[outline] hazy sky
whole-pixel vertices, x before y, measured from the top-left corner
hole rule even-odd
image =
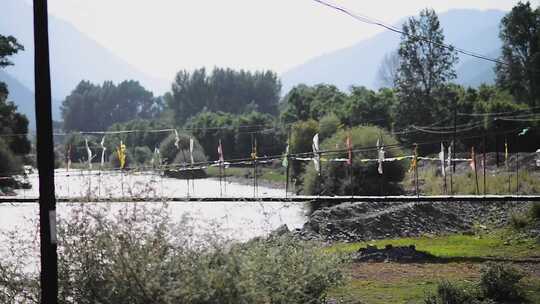
[[[271,69],[282,72],[311,58],[333,50],[351,45],[380,31],[378,27],[358,22],[310,0],[69,0],[49,0],[49,10],[55,16],[70,22],[82,31],[135,66],[152,76],[169,79],[180,69],[191,69],[202,66],[225,66],[250,69]],[[404,16],[415,14],[422,8],[431,7],[440,13],[455,8],[495,9],[508,10],[519,1],[499,0],[392,0],[365,1],[361,0],[333,1],[357,12],[392,24]]]

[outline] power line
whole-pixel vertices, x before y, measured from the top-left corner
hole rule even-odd
[[[325,6],[333,9],[345,14],[359,21],[370,24],[379,26],[396,33],[403,35],[426,42],[443,48],[463,54],[468,56],[506,66],[508,66],[507,63],[497,59],[488,57],[465,49],[460,48],[450,45],[436,42],[425,37],[411,34],[403,31],[393,26],[389,25],[370,17],[361,15],[353,12],[346,8],[321,0],[313,0],[313,1]]]

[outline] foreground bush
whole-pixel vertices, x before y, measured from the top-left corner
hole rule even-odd
[[[435,294],[427,295],[424,301],[425,304],[484,304],[507,303],[527,303],[523,296],[523,292],[518,282],[523,278],[523,274],[509,265],[493,263],[488,263],[482,268],[480,281],[471,288],[467,288],[445,281],[441,282],[438,286]]]
[[[340,259],[333,255],[327,254],[312,244],[285,238],[249,242],[245,244],[232,244],[210,232],[198,233],[186,220],[178,224],[172,224],[164,208],[144,209],[125,208],[112,218],[104,209],[96,212],[81,208],[59,226],[59,267],[60,303],[255,303],[324,303],[326,290],[340,282],[341,276],[339,269]],[[0,303],[27,302],[38,302],[39,276],[35,273],[24,274],[24,263],[17,248],[18,257],[0,261]]]

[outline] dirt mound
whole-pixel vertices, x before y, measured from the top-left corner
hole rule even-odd
[[[335,240],[346,241],[364,241],[376,239],[419,236],[429,234],[453,233],[472,230],[474,223],[500,226],[507,222],[509,210],[524,209],[527,203],[503,202],[475,203],[467,202],[421,202],[413,203],[377,202],[356,202],[354,203],[345,203],[315,211],[301,230],[295,232],[298,236],[308,239],[319,239],[331,241]]]

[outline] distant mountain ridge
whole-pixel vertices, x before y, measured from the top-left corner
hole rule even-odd
[[[352,46],[319,56],[287,71],[281,75],[284,93],[294,86],[302,83],[310,85],[321,83],[333,84],[343,90],[347,90],[353,85],[361,85],[374,89],[378,88],[377,73],[385,55],[398,49],[400,39],[400,35],[394,32],[384,31],[370,38],[360,41]],[[506,12],[495,10],[488,10],[484,11],[468,9],[458,9],[438,14],[447,42],[458,47],[497,58],[500,53],[501,42],[498,36],[500,21]],[[464,55],[460,55],[460,61],[456,68],[458,76],[456,82],[466,86],[477,86],[483,83],[493,83],[494,79],[493,63],[472,58]],[[397,24],[403,24],[405,19]]]
[[[118,82],[131,79],[136,80],[156,95],[161,95],[167,90],[169,85],[168,81],[151,77],[135,68],[78,30],[72,25],[49,14],[49,29],[51,64],[52,95],[54,100],[63,100],[75,87],[82,80],[87,80],[98,83],[108,80]],[[33,7],[23,0],[2,0],[0,6],[2,13],[0,20],[0,34],[5,35],[11,35],[17,38],[20,43],[24,45],[25,50],[13,56],[12,61],[16,64],[3,70],[3,72],[19,82],[23,86],[32,93],[34,88],[33,45]],[[26,106],[28,94],[23,88],[17,86],[9,89],[14,96],[25,96],[25,100],[21,101],[13,98],[16,104],[23,103],[19,106],[22,112],[33,117],[33,110]],[[58,101],[53,112],[55,113],[55,119],[59,119]],[[4,74],[2,78],[7,78]]]

